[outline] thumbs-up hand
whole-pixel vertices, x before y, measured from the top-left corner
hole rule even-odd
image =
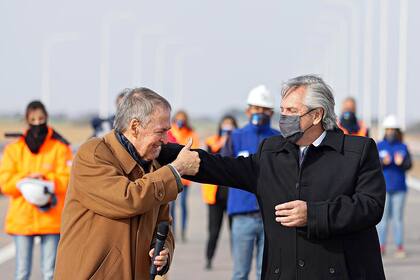
[[[198,172],[200,164],[200,159],[198,153],[194,151],[190,151],[193,142],[192,138],[190,138],[187,143],[182,149],[178,155],[176,159],[172,164],[173,167],[177,169],[181,176],[184,175],[194,175]]]

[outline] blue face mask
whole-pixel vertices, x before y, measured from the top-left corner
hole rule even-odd
[[[181,129],[182,128],[186,126],[184,125],[186,125],[184,120],[176,120],[176,126]]]
[[[392,131],[392,132],[386,134],[385,137],[386,141],[390,143],[394,143],[397,142],[398,138],[397,132],[396,131]]]
[[[251,115],[251,119],[250,121],[253,125],[260,126],[265,125],[269,123],[271,118],[269,115],[262,113],[255,113]]]
[[[221,129],[220,134],[220,136],[227,136],[231,134],[232,130],[230,129]]]

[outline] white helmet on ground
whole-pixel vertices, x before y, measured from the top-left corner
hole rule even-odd
[[[43,206],[49,203],[52,195],[54,192],[54,183],[50,181],[47,181],[35,179],[30,179],[26,178],[21,180],[17,183],[17,187],[20,191],[25,199],[30,203],[37,206]]]
[[[267,108],[274,109],[274,98],[268,90],[265,85],[259,85],[251,90],[248,96],[247,102],[249,106],[250,105],[257,106]]]
[[[384,129],[397,129],[401,127],[399,123],[398,122],[397,117],[394,115],[389,115],[384,119],[383,124]]]

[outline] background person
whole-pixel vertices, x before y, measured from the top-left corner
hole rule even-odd
[[[378,143],[379,154],[384,174],[386,185],[386,201],[383,216],[381,222],[377,225],[381,249],[381,253],[385,255],[386,249],[387,234],[388,228],[388,222],[392,221],[393,225],[394,239],[397,249],[395,255],[398,259],[406,257],[404,246],[404,212],[407,190],[406,177],[406,173],[412,166],[411,156],[407,146],[403,141],[403,134],[399,125],[397,119],[394,115],[390,115],[385,118],[383,125],[385,133],[384,139]]]
[[[200,145],[198,136],[193,129],[190,122],[190,119],[186,111],[181,110],[181,111],[176,112],[173,118],[172,125],[170,132],[169,132],[171,136],[173,136],[178,144],[185,145],[191,137],[193,140],[193,144],[192,148],[198,148]],[[179,201],[181,206],[181,239],[184,243],[186,240],[186,235],[188,219],[188,206],[187,201],[189,189],[190,181],[182,178],[182,181],[184,188],[183,192],[180,195],[179,199],[170,203],[171,213],[173,220],[173,231],[176,235],[176,201]]]
[[[44,279],[53,279],[54,266],[60,230],[61,215],[68,183],[72,155],[69,143],[52,128],[48,124],[48,114],[44,105],[39,101],[33,101],[28,104],[26,109],[25,118],[28,128],[22,137],[15,142],[6,146],[0,166],[0,180],[1,192],[11,198],[7,214],[5,228],[7,233],[13,235],[16,248],[16,266],[15,279],[29,279],[31,272],[34,241],[35,237],[39,236],[41,240],[41,271]],[[28,181],[24,179],[34,179]]]
[[[231,239],[232,243],[233,270],[232,277],[233,280],[246,280],[248,278],[255,252],[256,268],[256,279],[261,279],[261,270],[264,246],[264,233],[263,222],[258,202],[254,193],[234,188],[229,189],[227,208],[228,214],[232,221]],[[271,118],[273,114],[274,104],[274,98],[263,84],[252,89],[249,93],[247,101],[248,106],[246,112],[249,123],[243,127],[232,132],[232,134],[222,152],[223,155],[236,157],[240,156],[247,157],[257,152],[258,147],[263,140],[272,136],[279,135],[278,131],[271,128]]]
[[[369,129],[363,121],[357,118],[357,107],[356,100],[352,97],[347,97],[342,103],[342,112],[340,117],[338,123],[339,128],[346,134],[350,135],[354,135],[368,137],[369,135]]]
[[[93,133],[92,137],[99,137],[103,136],[112,130],[114,126],[114,123],[115,115],[110,115],[110,116],[106,118],[94,117],[91,122],[92,130],[93,128]],[[130,89],[126,88],[119,93],[115,101],[115,104],[116,108],[117,108],[122,99],[124,95],[130,91]]]
[[[228,191],[227,187],[207,184],[203,184],[202,188],[203,200],[208,206],[208,237],[206,249],[206,269],[212,269],[212,262],[215,252],[223,220],[223,217],[227,209],[227,203]],[[226,114],[220,121],[218,127],[218,133],[206,139],[207,152],[214,154],[218,154],[225,145],[233,130],[237,128],[237,123],[234,117]],[[229,228],[231,228],[231,220],[229,217]]]

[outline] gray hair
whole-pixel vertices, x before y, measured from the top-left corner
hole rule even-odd
[[[323,108],[324,114],[322,120],[322,125],[325,130],[331,130],[337,127],[337,117],[334,111],[335,102],[331,87],[324,82],[319,76],[313,75],[306,75],[293,78],[284,83],[282,90],[282,99],[286,96],[291,92],[296,89],[302,86],[306,88],[307,95],[305,99],[304,104],[310,110],[317,108]]]
[[[149,123],[151,115],[156,109],[158,107],[171,111],[171,107],[168,101],[164,98],[152,90],[144,87],[134,88],[129,90],[125,89],[124,94],[121,101],[118,105],[116,114],[114,122],[114,129],[119,132],[123,132],[127,130],[129,124],[132,119],[137,119],[143,127]]]

